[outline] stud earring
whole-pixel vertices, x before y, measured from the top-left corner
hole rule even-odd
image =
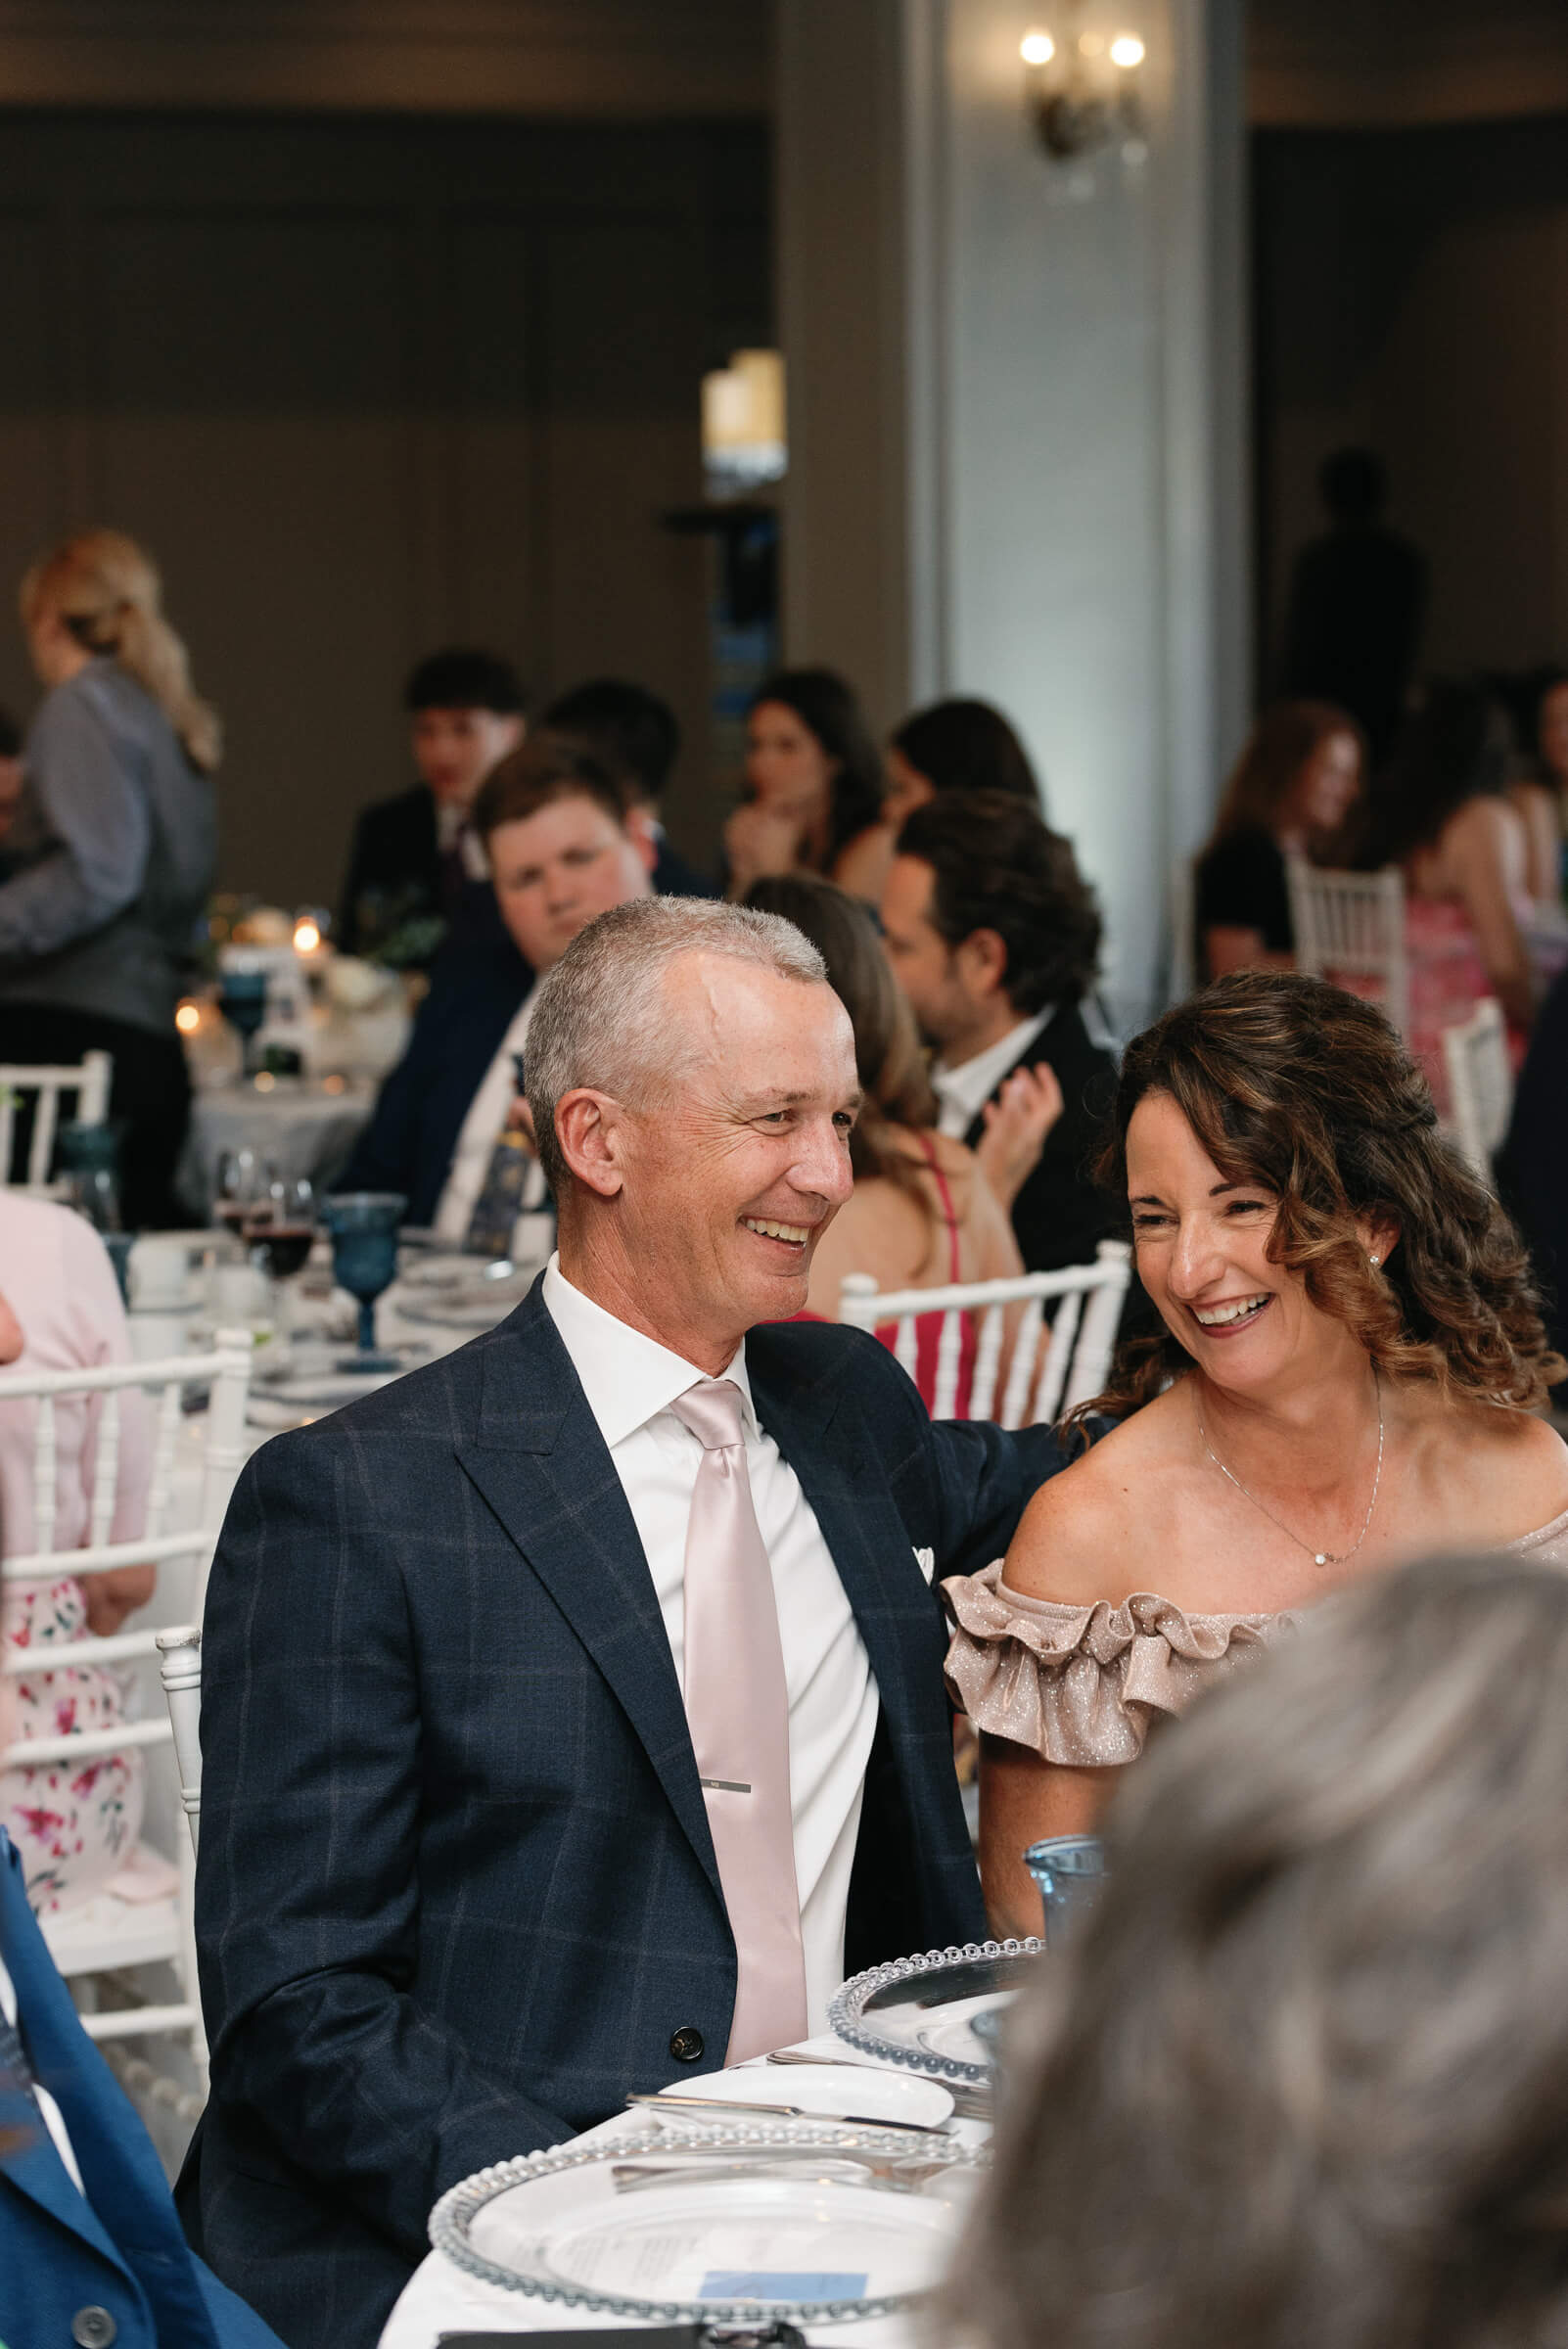
[[[1377,1268],[1380,1265],[1381,1260],[1379,1256],[1374,1254],[1369,1256],[1368,1261],[1370,1267]]]

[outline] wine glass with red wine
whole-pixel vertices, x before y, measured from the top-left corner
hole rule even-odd
[[[271,1173],[253,1148],[243,1147],[220,1152],[216,1164],[212,1207],[212,1225],[228,1232],[236,1242],[241,1241],[247,1223],[259,1214],[268,1194]]]
[[[254,1264],[266,1272],[272,1285],[272,1317],[280,1342],[289,1337],[288,1283],[305,1267],[316,1233],[316,1202],[312,1184],[307,1178],[273,1175],[263,1194],[254,1201],[241,1232]]]

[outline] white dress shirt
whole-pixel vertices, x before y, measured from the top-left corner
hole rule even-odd
[[[940,1105],[938,1131],[946,1136],[961,1139],[995,1088],[1053,1017],[1055,1006],[1048,1006],[1038,1014],[1016,1025],[992,1045],[952,1069],[933,1065],[929,1075]]]
[[[503,1124],[517,1089],[513,1056],[522,1051],[537,991],[536,980],[521,1004],[472,1100],[459,1132],[447,1176],[437,1206],[433,1226],[438,1237],[460,1246],[466,1237]],[[530,1213],[543,1205],[546,1186],[536,1160],[530,1168],[519,1212]]]
[[[41,2084],[33,2082],[31,2093],[44,2126],[66,2169],[77,2190],[85,2195],[83,2182],[63,2114],[56,2100]],[[0,1959],[0,2010],[14,2030],[18,2026],[18,2002],[14,1983],[4,1962]]]
[[[850,1602],[813,1511],[773,1438],[759,1426],[750,1389],[743,1343],[723,1375],[741,1390],[746,1460],[756,1514],[772,1572],[789,1701],[790,1787],[809,2032],[826,2029],[828,2002],[843,1982],[846,1911],[868,1764],[880,1699]],[[706,1373],[609,1313],[570,1283],[552,1256],[541,1293],[573,1363],[622,1484],[649,1565],[679,1681],[683,1682],[685,1542],[702,1446],[668,1406]]]

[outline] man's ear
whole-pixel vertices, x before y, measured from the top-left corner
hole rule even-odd
[[[658,861],[659,844],[651,811],[644,807],[632,807],[625,817],[624,828],[628,839],[632,844],[645,870],[651,875]]]
[[[623,1188],[625,1130],[621,1106],[612,1096],[580,1086],[565,1094],[556,1102],[554,1118],[557,1142],[571,1172],[584,1186],[605,1199],[617,1196]]]
[[[1007,947],[999,933],[989,927],[969,933],[957,949],[961,973],[973,993],[987,994],[1004,990],[1007,971]]]

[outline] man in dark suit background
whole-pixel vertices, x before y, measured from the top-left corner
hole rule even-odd
[[[257,1452],[241,1479],[214,1564],[205,1626],[203,1835],[196,1909],[213,2090],[180,2190],[193,2240],[301,2349],[368,2349],[425,2246],[428,2209],[446,2186],[486,2163],[569,2137],[649,2091],[760,2044],[734,2037],[783,1927],[795,1936],[797,1985],[771,2024],[789,2038],[818,2027],[846,1970],[984,1933],[977,1875],[954,1779],[937,1581],[998,1556],[1034,1488],[1063,1463],[1051,1431],[934,1424],[891,1354],[860,1332],[789,1319],[804,1305],[814,1239],[852,1187],[847,1139],[858,1100],[851,1027],[814,951],[788,923],[731,906],[648,898],[600,917],[541,984],[529,1044],[529,1105],[560,1209],[560,1253],[512,1318],[482,1340]],[[745,1551],[755,1569],[743,1615],[750,1673],[769,1640],[784,1741],[743,1774],[713,1764],[714,1617],[692,1577]],[[734,1809],[789,1842],[761,1891],[735,1874]],[[732,1550],[709,1539],[716,1488],[752,1510],[749,1540]],[[688,1414],[722,1395],[734,1421],[718,1451]]]
[[[1389,757],[1415,673],[1428,597],[1429,566],[1425,555],[1381,519],[1388,489],[1386,468],[1374,451],[1346,447],[1325,458],[1318,475],[1319,491],[1333,527],[1300,550],[1293,566],[1278,677],[1279,695],[1330,702],[1354,714],[1366,732],[1374,768]]]
[[[450,647],[422,660],[409,676],[403,700],[410,716],[410,745],[419,779],[409,790],[366,807],[356,820],[334,938],[341,952],[369,953],[408,922],[436,917],[453,926],[468,883],[484,880],[484,865],[467,821],[484,777],[523,739],[527,709],[517,675],[508,661],[488,651]]]
[[[1115,1087],[1114,1057],[1088,1034],[1082,1008],[1094,981],[1102,926],[1092,891],[1080,874],[1071,843],[1048,829],[1036,808],[1008,793],[943,794],[916,810],[902,827],[881,906],[886,952],[935,1054],[931,1074],[941,1106],[940,1130],[979,1147],[994,1105],[1043,1065],[1054,1073],[1064,1104],[1038,1162],[1011,1203],[1013,1226],[1027,1270],[1049,1270],[1093,1261],[1098,1241],[1117,1232],[1118,1214],[1089,1178],[1088,1165]]]

